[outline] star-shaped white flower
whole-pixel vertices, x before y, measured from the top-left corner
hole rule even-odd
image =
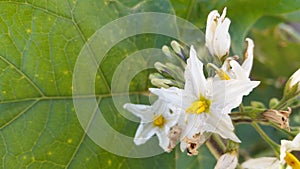
[[[152,104],[154,105],[148,106],[150,105],[134,104],[128,103],[124,105],[125,110],[126,109],[135,115],[141,118],[141,121],[134,138],[134,143],[137,145],[143,144],[148,140],[154,135],[156,134],[158,138],[160,147],[164,149],[166,151],[168,151],[169,140],[168,135],[170,128],[176,124],[178,120],[178,115],[174,113],[171,113],[170,110],[169,104],[160,99],[159,99]]]
[[[184,127],[182,138],[186,137],[189,139],[198,134],[202,134],[206,132],[216,133],[226,139],[230,139],[239,143],[240,141],[233,131],[234,127],[228,114],[230,113],[232,109],[238,106],[242,100],[236,98],[242,98],[242,96],[247,95],[251,92],[253,88],[257,86],[260,82],[246,82],[242,80],[228,79],[230,80],[215,80],[211,78],[206,79],[203,72],[203,64],[197,57],[196,52],[192,45],[190,52],[190,57],[187,61],[187,66],[185,72],[185,85],[183,90],[175,87],[167,89],[149,89],[154,93],[160,96],[160,98],[177,106],[180,107],[185,117],[180,120]]]
[[[286,163],[289,165],[288,168],[296,169],[300,169],[300,163],[298,159],[290,152],[295,151],[300,151],[300,132],[292,141],[286,140],[281,140],[280,153],[280,160],[275,157],[264,157],[253,159],[251,159],[247,161],[242,164],[242,167],[246,169],[273,169],[280,168],[280,166]]]
[[[225,18],[226,14],[226,9],[225,7],[221,16],[220,15],[217,10],[214,10],[210,12],[207,19],[206,36],[206,45],[211,55],[221,58],[229,53],[229,50],[231,41],[229,32],[228,32],[230,24],[230,20],[227,18]]]

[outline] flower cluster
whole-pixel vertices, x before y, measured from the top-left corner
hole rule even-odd
[[[194,46],[190,46],[188,58],[183,50],[183,47],[176,42],[172,41],[172,46],[176,54],[184,61],[187,61],[183,64],[182,78],[179,75],[177,79],[184,79],[178,83],[174,80],[168,80],[160,78],[150,77],[153,82],[162,88],[149,88],[150,92],[158,96],[158,99],[151,105],[146,105],[127,103],[123,107],[142,119],[136,133],[134,139],[135,144],[139,145],[144,143],[155,134],[158,138],[160,147],[165,151],[170,152],[179,141],[182,152],[186,150],[188,155],[197,155],[199,146],[201,146],[212,133],[216,134],[225,139],[229,139],[235,142],[241,142],[234,132],[234,126],[229,115],[233,109],[240,105],[244,96],[248,95],[253,89],[259,85],[260,81],[252,81],[249,77],[251,71],[253,60],[253,50],[254,44],[252,40],[247,38],[248,45],[242,65],[238,62],[236,57],[227,57],[222,66],[218,67],[213,63],[204,64],[198,57]],[[229,29],[230,21],[226,16],[226,7],[221,15],[215,10],[208,15],[206,34],[206,46],[211,56],[221,59],[229,55],[230,41]],[[213,68],[215,73],[211,76],[205,76],[206,67]],[[160,72],[168,68],[162,64],[156,64]],[[176,74],[175,66],[169,66],[169,72]],[[164,54],[171,55],[169,48],[163,47]]]

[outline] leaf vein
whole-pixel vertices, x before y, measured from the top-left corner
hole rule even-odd
[[[39,100],[37,100],[35,101],[28,106],[22,111],[18,114],[12,119],[6,123],[4,125],[0,126],[0,130],[2,130],[7,126],[11,124],[18,119],[20,118],[18,117],[20,117],[31,108],[37,103],[38,103]]]
[[[30,77],[23,72],[16,66],[8,60],[2,56],[0,56],[0,59],[4,61],[7,64],[13,68],[22,76],[32,85],[41,96],[45,96],[44,92],[41,89],[36,83],[35,84],[31,78],[30,80]]]
[[[87,131],[83,131],[83,134],[78,145],[73,153],[71,158],[70,159],[70,160],[65,167],[66,168],[68,168],[72,163],[74,158],[78,152],[83,142],[86,137],[86,134],[90,127],[90,125],[91,125],[98,108],[98,106],[96,106],[94,112],[91,117],[87,125],[85,130]],[[102,99],[99,99],[97,105],[99,105],[101,100]]]

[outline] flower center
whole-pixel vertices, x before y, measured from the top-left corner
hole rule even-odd
[[[292,154],[288,152],[286,152],[286,155],[284,159],[288,165],[292,167],[294,169],[300,169],[300,163],[298,159]]]
[[[155,117],[153,122],[154,126],[156,126],[160,128],[162,128],[164,125],[166,121],[164,117],[161,115]]]
[[[190,107],[187,108],[186,111],[188,113],[200,114],[204,112],[209,112],[210,102],[210,100],[208,100],[205,98],[201,96],[200,99],[200,100],[193,102]]]

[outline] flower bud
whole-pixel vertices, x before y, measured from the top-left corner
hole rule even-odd
[[[172,55],[168,46],[164,45],[162,48],[163,53],[170,58],[172,58]]]
[[[297,92],[299,92],[300,90],[300,67],[290,78],[290,80],[289,87],[292,88],[296,85],[297,85],[296,93]]]
[[[226,9],[225,7],[221,16],[220,15],[220,14],[215,10],[209,13],[207,21],[206,34],[206,45],[211,55],[216,56],[220,59],[229,54],[229,50],[231,41],[229,32],[230,20],[227,18],[225,18],[226,14]]]
[[[289,99],[299,94],[300,94],[300,67],[289,79],[285,85],[284,91],[284,95],[285,99]]]
[[[237,152],[235,151],[231,152],[229,152],[222,155],[218,160],[216,165],[214,169],[235,169],[238,163]]]
[[[172,77],[175,80],[180,82],[184,82],[184,70],[182,70],[182,68],[171,63],[161,64],[163,63],[157,62],[154,65],[154,67],[161,73],[165,73]]]
[[[157,73],[154,73],[149,75],[149,79],[150,79],[152,84],[155,86],[159,87],[159,88],[163,87],[161,88],[169,88],[171,86],[178,86],[178,83],[177,82],[173,80],[167,79],[161,75]]]
[[[177,54],[182,55],[183,55],[182,52],[182,47],[178,42],[173,40],[171,43],[171,45],[173,49]]]

